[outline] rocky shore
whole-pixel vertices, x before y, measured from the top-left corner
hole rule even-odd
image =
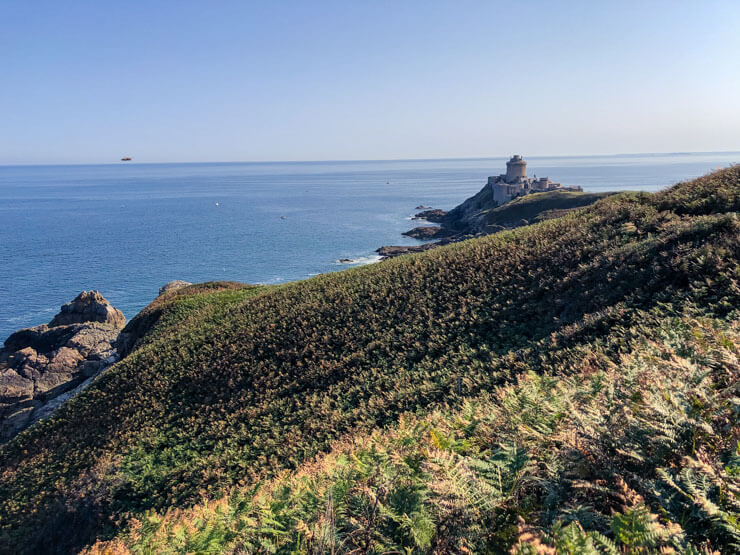
[[[586,206],[613,193],[586,193],[565,188],[525,195],[501,204],[495,201],[490,186],[485,186],[479,192],[448,212],[427,207],[413,216],[412,220],[420,220],[439,225],[426,225],[415,227],[402,235],[430,242],[417,245],[405,246],[383,246],[375,251],[385,259],[406,254],[425,251],[438,246],[515,228],[562,216],[573,210]]]
[[[428,243],[423,245],[403,246],[384,246],[377,249],[376,252],[381,256],[385,258],[390,258],[406,254],[425,251],[438,245],[435,243]]]
[[[0,442],[6,441],[33,423],[48,415],[65,400],[72,396],[70,392],[90,381],[104,369],[118,360],[115,342],[126,321],[122,313],[114,307],[97,291],[83,291],[72,301],[62,306],[60,312],[47,324],[20,330],[9,336],[0,352]]]
[[[126,354],[127,334],[123,332],[127,322],[122,312],[114,307],[97,291],[83,291],[72,301],[62,306],[59,313],[47,324],[19,330],[9,336],[0,350],[0,443],[5,442],[32,424],[51,415],[58,407],[81,391],[106,369]],[[192,284],[178,280],[171,282],[159,289],[160,295]]]
[[[429,222],[438,223],[443,222],[447,213],[446,211],[439,209],[428,209],[420,212],[416,214],[411,218],[414,220],[424,220]]]
[[[403,233],[402,235],[422,240],[439,239],[456,235],[458,233],[445,227],[435,226],[420,226]]]
[[[442,225],[428,225],[418,226],[406,231],[402,235],[429,242],[417,245],[403,246],[392,245],[379,247],[376,252],[385,259],[412,253],[422,252],[440,246],[472,237],[465,229],[450,227],[448,213],[442,209],[426,209],[413,215],[412,220],[421,220],[431,223],[438,223]]]

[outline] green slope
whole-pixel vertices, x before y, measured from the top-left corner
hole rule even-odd
[[[737,421],[737,399],[733,397],[740,368],[740,326],[704,317],[665,317],[662,308],[643,313],[641,326],[614,329],[606,345],[592,345],[587,358],[578,363],[551,367],[552,373],[520,372],[516,382],[480,395],[455,411],[436,411],[424,418],[405,416],[397,427],[337,444],[330,454],[253,489],[248,487],[190,509],[147,514],[114,540],[95,544],[92,553],[235,552],[323,553],[332,552],[401,553],[405,552],[478,553],[511,551],[521,553],[709,552],[709,546],[727,553],[740,548],[737,498],[740,470],[737,435],[726,432],[727,422]],[[643,341],[615,365],[605,353],[620,341],[634,343],[637,336]]]
[[[481,191],[453,209],[441,220],[445,227],[467,234],[493,233],[506,228],[512,228],[563,215],[569,211],[589,205],[614,193],[591,193],[563,190],[535,193],[516,198],[499,206],[494,200],[489,186],[485,186]]]
[[[732,168],[654,195],[625,193],[606,198],[585,209],[529,227],[436,249],[427,253],[277,287],[243,288],[232,284],[184,291],[159,301],[129,328],[139,340],[132,353],[51,419],[24,432],[0,449],[0,548],[10,552],[68,551],[115,534],[120,524],[151,510],[186,506],[297,467],[339,439],[397,423],[400,414],[457,406],[526,372],[567,371],[594,352],[615,365],[645,334],[612,339],[613,328],[639,326],[646,311],[663,310],[656,318],[697,305],[703,318],[733,319],[740,297],[737,284],[740,170]]]

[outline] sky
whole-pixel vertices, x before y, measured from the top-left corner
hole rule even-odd
[[[526,155],[555,155],[740,150],[740,1],[505,2],[457,0],[167,1],[0,0],[0,164],[109,163],[129,155],[137,162],[162,162],[384,159],[504,156],[516,151]]]

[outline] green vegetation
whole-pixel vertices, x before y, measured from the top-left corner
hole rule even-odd
[[[499,206],[493,199],[491,188],[486,185],[481,191],[452,210],[444,217],[443,222],[446,227],[468,234],[491,233],[507,228],[511,228],[565,215],[569,211],[589,205],[614,193],[587,193],[574,191],[558,190],[531,194],[516,198]]]
[[[134,350],[52,418],[24,432],[0,449],[0,550],[15,552],[71,551],[101,540],[98,550],[284,552],[357,552],[604,551],[734,549],[738,542],[738,356],[740,168],[731,168],[656,194],[623,193],[542,223],[364,267],[277,287],[208,284],[167,295],[130,323]]]
[[[264,287],[232,282],[208,282],[178,289],[158,297],[127,324],[119,341],[127,344],[118,346],[122,356],[153,341],[158,338],[165,337],[179,326],[202,325],[206,322],[218,322],[230,305],[250,297]]]
[[[733,394],[740,366],[740,326],[717,328],[717,321],[705,318],[661,318],[662,308],[641,315],[642,325],[628,330],[615,328],[611,342],[634,341],[636,333],[644,333],[639,346],[616,365],[599,353],[575,372],[570,366],[560,367],[557,375],[541,375],[530,371],[520,374],[515,384],[499,387],[451,412],[437,411],[425,418],[404,417],[397,428],[343,443],[297,473],[286,473],[256,489],[247,488],[189,510],[172,510],[162,516],[152,512],[131,525],[129,533],[115,541],[94,546],[94,553],[133,551],[139,553],[184,552],[391,552],[484,553],[512,546],[515,553],[561,552],[584,553],[642,552],[672,549],[695,554],[711,545],[740,550],[740,528],[736,519],[740,460],[732,437],[722,431],[738,409]],[[718,453],[731,454],[725,461]]]
[[[483,220],[486,226],[506,226],[515,225],[524,220],[529,223],[549,218],[542,215],[557,212],[559,217],[567,211],[586,206],[608,196],[613,193],[588,193],[572,191],[564,191],[556,190],[547,192],[535,193],[517,198],[501,206],[485,211]]]

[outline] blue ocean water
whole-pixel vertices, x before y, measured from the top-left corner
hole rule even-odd
[[[98,289],[130,319],[152,300],[161,285],[176,278],[188,281],[229,280],[256,283],[280,283],[348,267],[337,260],[345,258],[362,263],[376,260],[374,250],[381,245],[418,243],[400,234],[414,225],[409,219],[419,204],[448,210],[478,191],[489,176],[505,172],[505,158],[347,162],[156,164],[129,163],[81,166],[0,166],[0,342],[16,329],[48,322],[63,304],[85,289]],[[631,190],[654,191],[740,160],[740,153],[691,153],[577,157],[527,158],[529,175],[546,176],[567,185],[581,185],[586,191]]]

